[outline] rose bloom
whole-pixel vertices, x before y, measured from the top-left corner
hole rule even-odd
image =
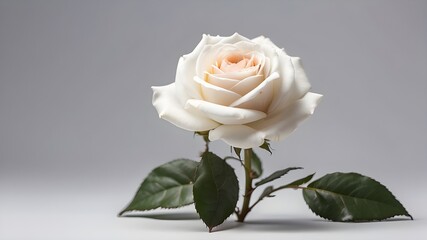
[[[183,129],[191,131],[209,131],[209,139],[212,141],[220,139],[231,146],[246,149],[260,146],[267,140],[278,141],[289,135],[305,119],[313,113],[323,95],[309,92],[310,85],[299,58],[288,56],[284,50],[278,47],[267,38],[261,36],[251,40],[236,33],[229,37],[225,37],[204,35],[201,41],[191,53],[181,57],[178,63],[175,82],[165,86],[153,87],[153,104],[160,117]]]

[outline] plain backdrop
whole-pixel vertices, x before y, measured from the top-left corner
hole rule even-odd
[[[416,220],[363,224],[341,224],[322,221],[307,209],[299,192],[284,193],[264,204],[248,217],[249,224],[235,227],[231,217],[225,225],[228,230],[215,233],[223,239],[239,235],[247,239],[261,234],[279,238],[368,238],[377,236],[397,238],[426,234],[424,229],[426,214],[423,203],[427,198],[423,187],[426,181],[427,155],[427,1],[387,1],[383,0],[343,1],[127,1],[44,1],[0,0],[0,239],[144,239],[149,234],[157,234],[158,238],[189,238],[216,237],[206,233],[206,228],[190,214],[187,221],[155,220],[148,218],[115,218],[117,214],[131,198],[142,180],[154,167],[178,157],[185,157],[197,160],[204,143],[201,139],[160,119],[151,104],[152,92],[150,87],[173,83],[178,57],[193,50],[203,33],[226,36],[237,32],[250,38],[264,35],[293,56],[301,56],[314,92],[323,94],[324,98],[313,116],[305,122],[288,138],[281,142],[272,144],[273,154],[258,151],[264,162],[265,173],[291,166],[302,166],[304,170],[290,174],[284,182],[316,172],[317,177],[336,171],[363,173],[381,181],[394,193]],[[215,142],[212,146],[216,153],[222,156],[230,155],[229,149],[223,142]],[[234,164],[238,176],[243,177],[239,164]],[[192,207],[184,209],[184,218],[193,211]]]

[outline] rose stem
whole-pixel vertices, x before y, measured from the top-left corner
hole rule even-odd
[[[240,222],[244,222],[246,216],[250,211],[251,210],[249,207],[251,197],[253,188],[252,187],[251,165],[252,159],[252,149],[245,149],[244,152],[244,159],[245,179],[245,190],[244,199],[241,210],[237,215],[238,219],[237,221]]]

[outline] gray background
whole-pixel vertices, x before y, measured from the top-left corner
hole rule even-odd
[[[141,181],[151,169],[174,158],[185,157],[196,159],[203,147],[202,140],[160,119],[151,104],[151,86],[173,83],[178,56],[191,52],[204,33],[226,35],[236,32],[251,38],[264,34],[292,55],[301,57],[312,85],[312,91],[326,95],[314,115],[285,141],[272,144],[274,155],[261,152],[266,172],[289,166],[304,166],[304,171],[289,176],[287,180],[315,172],[318,176],[335,171],[356,171],[373,177],[387,185],[418,220],[414,222],[403,221],[350,226],[318,221],[304,205],[299,193],[285,195],[259,207],[263,209],[253,213],[253,218],[261,216],[260,224],[221,232],[223,238],[253,230],[296,237],[307,233],[327,238],[340,234],[359,237],[364,232],[395,236],[422,231],[420,224],[427,215],[421,204],[427,197],[420,190],[426,181],[427,157],[427,1],[136,1],[23,1],[1,0],[0,8],[0,239],[140,239],[148,233],[166,234],[164,228],[174,229],[188,236],[205,236],[202,222],[162,221],[142,218],[118,219],[114,216],[130,199]],[[279,213],[286,217],[293,212],[296,219],[303,217],[302,221],[273,222],[273,230],[266,224],[274,217],[262,215]],[[221,156],[229,155],[229,148],[221,142],[215,142],[212,147]],[[281,208],[280,200],[296,203]]]

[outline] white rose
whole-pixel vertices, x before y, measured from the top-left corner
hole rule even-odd
[[[310,86],[299,58],[288,56],[283,49],[279,48],[267,38],[261,36],[251,40],[236,33],[229,37],[225,37],[204,35],[201,41],[191,53],[181,57],[178,63],[175,82],[165,86],[153,87],[153,104],[160,117],[183,129],[191,131],[209,131],[209,139],[212,141],[220,139],[232,146],[245,149],[261,146],[265,140],[279,141],[295,130],[299,123],[311,115],[321,99],[322,95],[309,92]]]

